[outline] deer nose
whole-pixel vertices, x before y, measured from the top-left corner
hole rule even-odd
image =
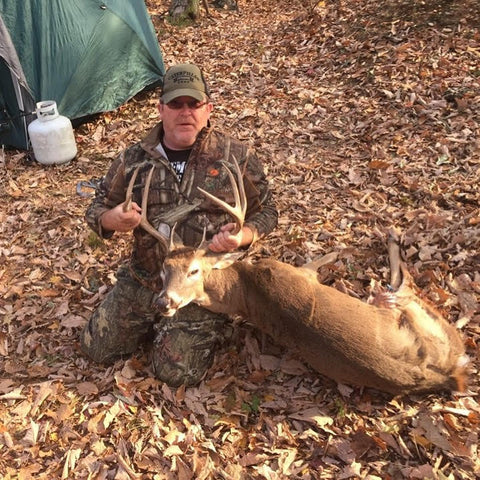
[[[179,303],[174,301],[172,297],[161,293],[154,301],[153,305],[155,309],[157,309],[160,313],[165,314],[165,313],[174,311],[178,309]]]

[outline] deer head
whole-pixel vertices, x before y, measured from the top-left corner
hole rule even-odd
[[[202,240],[197,248],[182,247],[176,246],[170,248],[163,265],[161,276],[164,288],[155,301],[155,307],[165,316],[172,316],[179,309],[192,302],[206,306],[210,305],[209,298],[204,289],[204,283],[212,269],[224,269],[228,267],[244,253],[242,252],[229,252],[220,254],[209,251],[209,243],[205,240],[205,229]],[[214,203],[218,205],[232,216],[235,222],[234,234],[239,232],[243,225],[247,207],[247,203],[241,170],[237,161],[233,159],[234,167],[237,179],[233,175],[226,162],[222,162],[228,174],[233,191],[235,203],[234,207],[219,199],[203,189],[199,188],[200,192]]]

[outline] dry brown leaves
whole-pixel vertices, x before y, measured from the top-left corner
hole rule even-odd
[[[197,62],[205,67],[214,93],[216,124],[254,144],[268,167],[281,214],[279,229],[259,244],[256,255],[271,255],[297,265],[327,252],[339,252],[338,261],[321,272],[325,283],[337,284],[364,298],[371,280],[388,280],[384,231],[393,224],[403,229],[405,250],[413,274],[424,295],[436,304],[463,331],[472,361],[472,382],[467,395],[388,398],[375,392],[334,385],[244,324],[238,324],[233,342],[220,353],[206,380],[197,388],[172,390],[153,379],[146,351],[107,367],[92,364],[79,353],[77,339],[79,330],[114,280],[115,270],[128,254],[128,236],[117,236],[115,242],[101,243],[86,230],[82,217],[89,200],[75,193],[76,182],[103,175],[111,158],[156,122],[154,92],[141,94],[121,108],[75,130],[80,156],[68,166],[48,168],[28,162],[23,152],[4,152],[1,157],[0,313],[3,317],[0,334],[0,475],[6,479],[166,479],[473,478],[480,475],[478,452],[478,364],[480,271],[478,190],[480,157],[480,38],[476,0],[423,2],[359,0],[355,2],[240,2],[240,12],[215,11],[192,27],[177,30],[164,23],[167,2],[150,0],[149,5],[167,65],[184,60]]]

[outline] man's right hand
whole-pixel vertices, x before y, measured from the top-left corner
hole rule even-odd
[[[140,224],[141,218],[141,208],[134,202],[132,202],[130,211],[124,211],[124,204],[121,204],[106,212],[101,216],[100,220],[102,227],[106,230],[124,232],[132,230]]]

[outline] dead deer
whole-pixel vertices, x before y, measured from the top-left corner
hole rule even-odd
[[[174,244],[172,231],[169,242],[146,221],[146,199],[142,200],[142,225],[169,249],[162,270],[163,289],[156,300],[156,306],[164,316],[173,316],[177,310],[193,302],[214,312],[241,316],[283,345],[295,352],[318,372],[340,383],[369,387],[393,394],[450,390],[463,390],[466,377],[466,356],[463,342],[459,332],[431,307],[414,293],[412,280],[405,265],[400,258],[398,242],[393,234],[389,241],[389,253],[392,272],[390,281],[397,291],[379,294],[375,304],[369,304],[320,283],[314,270],[299,268],[271,259],[263,259],[256,262],[238,261],[239,253],[213,254],[204,238],[198,248]],[[200,189],[203,195],[229,213],[235,219],[237,231],[242,227],[247,206],[240,166],[235,162],[236,180],[230,169],[225,165],[233,188],[235,207]],[[144,195],[148,196],[148,180]]]

